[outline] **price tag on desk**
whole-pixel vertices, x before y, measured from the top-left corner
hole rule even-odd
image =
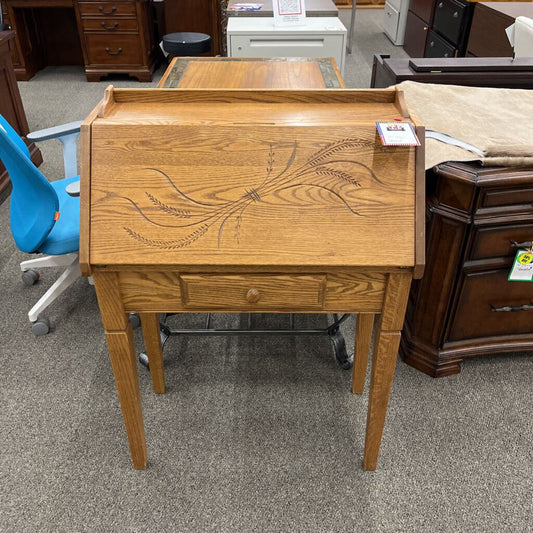
[[[508,281],[533,281],[533,250],[524,250],[522,249],[517,252],[511,271],[508,277]]]
[[[420,142],[415,132],[413,125],[407,122],[396,121],[394,122],[376,122],[376,127],[382,143],[385,146],[419,146]]]

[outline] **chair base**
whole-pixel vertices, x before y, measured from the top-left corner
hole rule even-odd
[[[37,258],[21,262],[20,267],[23,273],[35,268],[52,267],[66,266],[67,267],[61,275],[32,308],[28,314],[29,321],[33,323],[37,322],[41,313],[51,304],[69,287],[82,275],[79,266],[78,253],[71,253],[69,254],[54,256],[44,255]]]

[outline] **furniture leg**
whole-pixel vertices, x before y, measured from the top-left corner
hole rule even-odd
[[[94,272],[93,276],[101,315],[106,335],[109,353],[129,444],[133,464],[136,469],[145,469],[147,462],[147,451],[138,377],[132,329],[121,300],[118,281],[115,273],[108,273]]]
[[[352,377],[352,393],[361,394],[364,389],[367,368],[374,322],[374,314],[361,313],[356,316],[356,333]]]
[[[380,446],[395,368],[403,323],[403,319],[408,299],[412,273],[390,274],[385,294],[382,314],[378,323],[372,362],[370,389],[366,430],[364,457],[364,470],[376,470]]]
[[[143,333],[146,351],[148,358],[149,367],[152,381],[153,391],[158,394],[163,394],[165,390],[164,367],[163,363],[159,317],[157,313],[141,313],[140,317]]]

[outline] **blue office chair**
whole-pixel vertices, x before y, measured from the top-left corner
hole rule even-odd
[[[0,114],[0,157],[10,176],[12,187],[10,206],[10,222],[12,235],[17,246],[22,252],[42,254],[37,258],[25,261],[20,264],[23,282],[27,285],[32,285],[38,281],[39,275],[33,268],[67,266],[66,270],[30,310],[28,314],[34,335],[44,335],[50,331],[50,325],[47,319],[39,315],[81,275],[78,262],[79,236],[79,178],[76,161],[76,140],[79,134],[81,122],[77,122],[36,132],[27,136],[32,142],[58,138],[63,144],[65,171],[66,178],[50,183],[31,161],[29,151],[25,143],[5,119]]]

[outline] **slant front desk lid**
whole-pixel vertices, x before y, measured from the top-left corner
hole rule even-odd
[[[82,158],[80,262],[85,273],[93,266],[150,265],[259,266],[268,268],[295,265],[319,268],[362,266],[387,266],[414,267],[423,263],[423,146],[382,147],[376,129],[376,121],[410,120],[397,90],[161,90],[109,89],[101,103],[82,125]]]

